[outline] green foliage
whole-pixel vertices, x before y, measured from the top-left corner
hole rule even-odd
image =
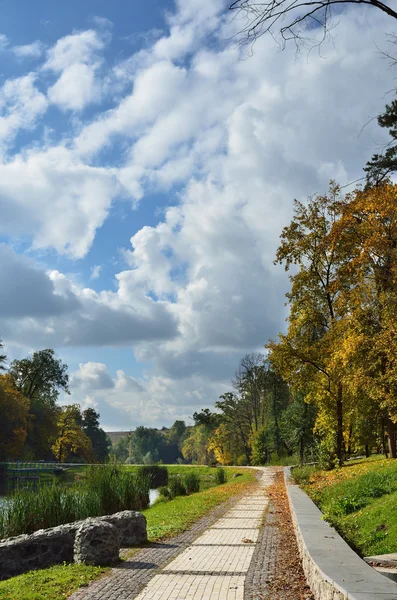
[[[183,482],[179,476],[175,475],[176,476],[171,476],[169,479],[168,486],[170,498],[174,498],[178,496],[182,496],[186,495],[186,488]]]
[[[227,477],[225,469],[221,468],[217,468],[215,474],[215,480],[218,485],[226,483],[227,479]]]
[[[307,485],[314,473],[320,469],[316,466],[300,466],[294,468],[292,472],[293,478],[298,485]]]
[[[99,419],[100,414],[92,408],[87,408],[82,414],[82,429],[91,441],[93,454],[94,454],[95,462],[105,462],[108,458],[111,444],[110,440],[103,429],[100,428]]]
[[[184,484],[186,491],[187,494],[190,494],[199,492],[200,488],[200,478],[196,473],[192,472],[187,474],[186,474],[184,478]]]
[[[30,412],[24,457],[32,459],[52,459],[51,447],[57,434],[57,427],[59,408],[55,405],[61,390],[69,394],[69,378],[67,372],[68,366],[55,357],[55,352],[51,348],[32,353],[32,357],[12,361],[9,371],[16,387],[30,402]]]
[[[139,466],[135,472],[140,475],[148,478],[151,488],[158,488],[161,486],[166,486],[168,483],[168,472],[167,467],[159,465],[152,465]]]
[[[0,352],[0,370],[4,370],[5,369],[4,364],[5,363],[7,358],[6,354],[1,354]],[[4,348],[4,343],[3,345],[1,338],[0,341],[0,350],[1,352]]]
[[[382,114],[378,116],[378,123],[380,127],[388,129],[391,139],[387,145],[385,152],[381,154],[374,154],[372,158],[367,164],[364,170],[367,174],[367,182],[369,186],[376,185],[385,180],[393,173],[397,170],[397,101],[393,100],[390,105],[386,105],[385,110]]]

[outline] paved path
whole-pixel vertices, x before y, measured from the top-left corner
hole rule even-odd
[[[213,521],[208,528],[201,531],[199,536],[190,530],[190,539],[181,552],[177,553],[171,540],[169,556],[163,555],[163,559],[148,565],[143,552],[153,552],[153,549],[141,551],[138,558],[133,556],[121,569],[114,569],[112,575],[96,582],[86,591],[78,592],[71,597],[74,600],[169,600],[247,600],[253,598],[264,598],[261,593],[272,566],[274,555],[272,540],[272,527],[262,527],[262,523],[269,501],[265,492],[274,479],[274,470],[270,468],[262,468],[262,473],[254,490],[238,500],[232,499],[228,508],[218,519]],[[138,569],[143,569],[142,574],[145,579],[137,579]],[[158,545],[164,549],[168,544]]]

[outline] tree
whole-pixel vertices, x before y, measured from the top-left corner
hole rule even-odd
[[[88,408],[83,412],[82,419],[82,427],[84,432],[91,440],[93,452],[97,462],[105,462],[109,455],[109,450],[111,445],[111,441],[103,429],[100,428],[99,423],[99,419],[100,415],[92,408]]]
[[[367,162],[367,165],[364,170],[367,174],[367,181],[369,187],[385,182],[391,174],[397,170],[397,100],[393,100],[390,105],[386,105],[384,113],[378,116],[378,123],[380,127],[388,129],[391,139],[386,148],[384,154],[374,154],[371,160]]]
[[[29,412],[29,400],[20,393],[15,387],[12,378],[8,375],[0,375],[0,413],[2,417],[0,420],[0,461],[4,461],[7,459],[15,459],[19,457],[22,451],[27,435],[27,424]]]
[[[5,368],[3,365],[5,362],[7,358],[6,354],[1,354],[0,352],[0,370],[4,370]],[[0,350],[1,352],[4,348],[4,343],[3,345],[1,338],[0,341]]]
[[[212,464],[216,462],[215,456],[213,451],[210,447],[210,437],[213,429],[204,424],[196,424],[191,430],[189,435],[182,444],[182,453],[184,458],[193,463],[205,465]]]
[[[58,461],[63,463],[77,460],[81,460],[89,463],[95,460],[91,441],[87,434],[84,432],[82,427],[83,419],[79,405],[75,404],[63,407],[59,421],[59,434],[52,448],[53,453]]]
[[[397,185],[384,183],[372,188],[356,191],[344,205],[341,217],[334,225],[332,234],[336,243],[343,244],[351,258],[340,270],[340,279],[344,282],[341,304],[346,314],[344,336],[336,354],[346,373],[345,384],[355,395],[357,401],[364,402],[367,397],[372,400],[372,413],[375,417],[385,412],[388,418],[388,433],[391,457],[397,458],[395,426],[397,419],[397,236]],[[365,409],[361,407],[360,412],[364,413]]]
[[[124,462],[129,458],[129,453],[130,437],[126,436],[119,439],[119,441],[114,444],[110,449],[110,456],[115,459],[119,462]]]
[[[184,435],[186,431],[186,425],[184,421],[180,420],[176,420],[170,429],[168,435],[170,442],[177,444],[179,444]]]
[[[342,371],[341,365],[333,360],[335,348],[344,334],[338,307],[340,291],[339,267],[348,261],[349,257],[343,244],[330,238],[332,227],[340,213],[342,202],[339,188],[332,184],[328,195],[310,198],[306,206],[295,200],[292,223],[283,229],[281,236],[281,244],[277,252],[276,263],[284,263],[287,272],[293,265],[298,270],[290,277],[291,291],[286,295],[290,306],[288,334],[279,334],[279,341],[268,343],[270,361],[278,372],[291,386],[293,392],[305,392],[308,400],[316,403],[319,408],[317,426],[330,452],[335,451],[338,461],[342,462],[344,453],[343,424],[344,405],[348,397],[344,399]]]
[[[245,25],[240,31],[243,43],[251,44],[259,37],[267,33],[274,37],[278,29],[283,46],[288,41],[293,40],[297,46],[308,41],[307,32],[317,28],[322,30],[324,40],[331,28],[332,9],[351,4],[356,5],[370,6],[378,9],[393,18],[397,19],[397,12],[387,4],[379,0],[268,0],[260,2],[253,0],[236,0],[229,5],[229,10],[237,12],[245,18]]]
[[[46,349],[33,353],[31,358],[11,361],[9,372],[13,379],[16,387],[23,395],[31,400],[35,398],[44,398],[52,404],[55,404],[61,390],[69,393],[68,383],[69,379],[67,372],[68,367],[59,359],[55,359],[55,353],[53,349]]]
[[[16,387],[24,396],[30,400],[30,413],[25,452],[26,458],[37,459],[51,458],[51,446],[56,438],[59,415],[59,408],[55,405],[61,390],[69,394],[68,382],[67,365],[55,357],[54,349],[47,349],[33,353],[32,357],[12,361],[9,371]]]
[[[150,452],[154,457],[156,453],[159,457],[159,449],[163,442],[163,435],[157,429],[149,428],[142,426],[138,426],[130,437],[130,458],[135,463],[142,463],[145,456]]]
[[[303,393],[300,392],[294,395],[291,403],[282,415],[282,434],[284,438],[289,446],[298,448],[299,456],[301,466],[304,462],[307,449],[314,448],[315,442],[314,430],[317,413],[316,406],[312,403],[310,404],[306,401]]]

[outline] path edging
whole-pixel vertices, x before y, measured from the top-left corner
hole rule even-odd
[[[308,583],[316,600],[397,600],[397,585],[378,573],[357,555],[330,525],[326,523],[320,510],[300,487],[290,482],[291,472],[290,467],[285,467],[284,472],[285,481],[294,529],[305,575]]]

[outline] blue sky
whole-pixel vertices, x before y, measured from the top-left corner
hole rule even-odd
[[[223,0],[182,0],[178,2],[86,0],[82,1],[3,0],[0,4],[0,332],[10,360],[52,346],[70,367],[72,397],[65,399],[98,408],[105,429],[130,429],[140,424],[163,426],[214,403],[227,388],[240,358],[247,352],[259,350],[285,326],[284,294],[288,286],[286,275],[272,264],[280,232],[291,216],[292,200],[325,190],[331,177],[344,184],[361,176],[363,165],[384,139],[373,120],[362,132],[362,126],[383,109],[392,76],[376,47],[385,47],[390,24],[382,14],[355,8],[342,14],[333,42],[323,44],[321,52],[295,58],[293,47],[281,52],[270,37],[261,37],[252,56],[232,39],[240,24],[231,20]]]

